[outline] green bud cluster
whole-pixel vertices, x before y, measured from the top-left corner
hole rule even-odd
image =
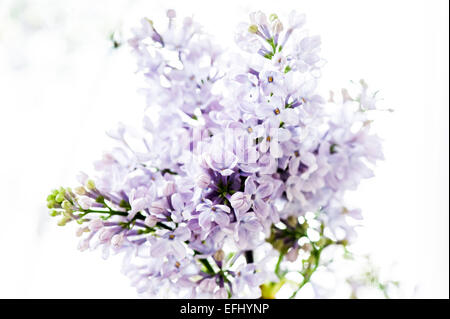
[[[93,180],[88,180],[84,186],[79,186],[74,189],[61,187],[52,191],[47,197],[47,206],[50,210],[49,215],[53,217],[62,216],[58,223],[59,226],[64,226],[70,221],[76,221],[79,225],[90,220],[90,218],[83,218],[89,214],[95,214],[100,218],[106,220],[114,216],[127,216],[128,212],[131,208],[130,203],[124,200],[120,202],[119,207],[126,210],[115,210],[108,205],[107,200],[103,195],[99,195],[94,199],[97,203],[102,204],[102,207],[97,207],[89,209],[85,209],[81,207],[78,202],[78,196],[86,196],[89,192],[94,190],[97,192],[95,184]],[[144,220],[145,219],[143,215],[138,213],[133,220],[138,219]],[[128,228],[131,224],[131,221],[128,225]]]
[[[61,207],[61,203],[66,200],[65,199],[66,189],[65,189],[62,187],[58,188],[60,189],[56,189],[51,192],[47,197],[47,207],[51,209],[54,208],[59,208]]]
[[[70,198],[70,194],[72,193],[71,189],[69,188],[60,187],[59,189],[54,189],[47,197],[47,207],[51,210],[49,214],[50,216],[54,217],[62,215],[62,219],[58,223],[59,226],[64,226],[68,222],[73,219],[73,205]]]

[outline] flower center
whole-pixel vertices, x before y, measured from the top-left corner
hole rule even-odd
[[[268,82],[271,83],[273,82],[273,77],[271,76],[268,77]]]

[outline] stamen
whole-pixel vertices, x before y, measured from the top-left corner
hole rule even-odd
[[[268,82],[271,83],[273,82],[273,77],[271,76],[268,77]]]
[[[279,107],[278,109],[277,107],[274,111],[275,115],[279,115],[280,113]]]

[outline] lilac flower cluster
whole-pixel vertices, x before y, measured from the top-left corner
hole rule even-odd
[[[315,91],[323,62],[319,55],[321,38],[303,33],[304,16],[293,11],[284,23],[274,13],[268,17],[261,12],[251,13],[249,23],[240,24],[235,39],[239,50],[224,50],[212,41],[190,17],[179,21],[174,10],[168,10],[168,28],[162,31],[146,18],[129,41],[147,85],[142,91],[146,95],[147,107],[141,132],[122,125],[108,134],[120,144],[94,164],[99,176],[91,180],[85,173],[79,175],[80,186],[74,189],[61,188],[52,192],[47,199],[52,216],[62,215],[59,226],[74,221],[81,225],[76,234],[82,237],[79,250],[102,248],[104,255],[123,252],[125,256],[124,270],[142,295],[154,297],[219,298],[259,297],[272,298],[285,280],[289,263],[296,265],[303,279],[293,291],[292,297],[307,283],[318,265],[321,251],[331,245],[345,245],[355,238],[354,221],[361,219],[360,211],[344,205],[344,192],[355,189],[361,180],[373,176],[371,166],[383,157],[378,137],[370,133],[369,111],[375,109],[376,99],[363,80],[358,84],[359,92],[353,98],[345,89],[340,99],[326,101]]]

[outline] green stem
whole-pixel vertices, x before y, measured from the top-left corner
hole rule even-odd
[[[206,258],[199,259],[199,261],[204,265],[206,269],[208,274],[213,275],[215,275],[215,272],[213,268]],[[197,255],[202,254],[199,251],[195,250],[194,251],[194,255]]]
[[[310,281],[311,277],[318,267],[319,266],[320,256],[323,249],[329,245],[326,245],[318,249],[314,249],[314,254],[311,255],[314,257],[314,265],[311,269],[311,263],[308,264],[308,266],[302,275],[304,276],[303,280],[299,285],[297,288],[289,298],[293,299],[301,289],[306,284]]]
[[[206,269],[208,274],[213,275],[215,274],[215,272],[211,265],[208,261],[207,259],[199,259],[200,262],[204,265]]]
[[[170,227],[160,222],[159,221],[156,225],[162,228],[166,228],[165,229],[173,231],[174,230]]]
[[[282,279],[282,276],[280,274],[280,265],[282,260],[283,260],[284,255],[285,254],[280,252],[280,253],[275,269],[275,273],[279,279]]]
[[[91,213],[99,213],[108,214],[124,216],[128,216],[128,213],[126,212],[113,211],[113,210],[108,211],[104,211],[88,209],[84,209],[80,211],[86,214]]]

